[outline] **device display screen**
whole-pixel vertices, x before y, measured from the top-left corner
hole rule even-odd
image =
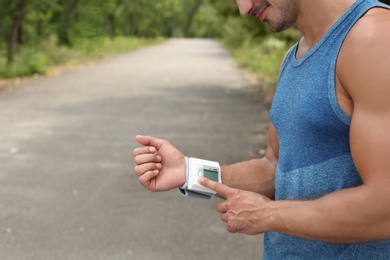
[[[206,169],[203,170],[204,176],[205,177],[211,180],[218,182],[218,172]]]

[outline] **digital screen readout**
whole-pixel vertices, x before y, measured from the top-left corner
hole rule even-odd
[[[206,169],[203,170],[204,176],[205,177],[211,180],[218,182],[218,172]]]

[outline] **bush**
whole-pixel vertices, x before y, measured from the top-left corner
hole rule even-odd
[[[58,46],[56,37],[52,37],[42,42],[35,47],[21,47],[15,57],[13,64],[7,64],[4,57],[0,57],[0,77],[6,78],[10,78],[28,76],[38,74],[45,74],[49,71],[50,67],[57,66],[63,66],[74,65],[84,63],[91,59],[101,58],[110,55],[127,51],[133,50],[140,47],[154,43],[161,42],[163,38],[153,39],[143,39],[131,37],[129,38],[119,37],[114,40],[101,37],[93,40],[81,39],[76,42],[73,49],[63,46]]]
[[[246,42],[242,47],[238,48],[233,51],[233,56],[236,60],[239,66],[247,68],[254,72],[261,72],[265,76],[270,78],[273,80],[277,80],[280,64],[285,54],[289,48],[285,42],[275,38],[271,36],[269,36],[258,43],[254,42]]]
[[[48,65],[53,66],[63,66],[77,64],[88,60],[88,56],[80,51],[75,50],[65,46],[58,45],[56,37],[51,37],[48,39],[40,42],[39,46],[37,46],[38,49],[46,54],[48,58]]]
[[[267,34],[264,36],[250,37],[251,33],[244,28],[237,22],[227,23],[223,40],[224,44],[231,52],[234,59],[239,66],[256,73],[261,78],[271,83],[272,87],[275,89],[281,63],[284,56],[288,50],[299,38],[299,33],[292,29],[278,34]]]
[[[136,49],[142,46],[148,45],[154,43],[160,42],[164,39],[161,38],[149,39],[138,38],[134,37],[118,37],[113,40],[108,38],[98,37],[93,39],[82,39],[78,41],[74,45],[75,50],[77,50],[86,54],[92,58],[101,58],[106,56],[124,52]]]
[[[18,55],[15,56],[15,61],[11,64],[6,64],[5,59],[0,62],[0,76],[5,78],[9,78],[25,76],[37,74],[45,74],[47,71],[47,56],[43,53],[36,50],[32,48],[23,48]]]

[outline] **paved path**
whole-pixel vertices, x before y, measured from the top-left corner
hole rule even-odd
[[[262,236],[247,236],[228,233],[213,208],[219,199],[208,201],[182,198],[177,190],[155,194],[144,191],[133,172],[132,151],[136,146],[134,139],[135,134],[147,134],[169,139],[187,155],[229,163],[258,156],[258,151],[265,147],[268,111],[258,100],[258,93],[241,71],[234,67],[226,51],[213,40],[188,40],[174,39],[162,44],[111,58],[85,68],[26,82],[18,90],[0,93],[0,259],[22,260],[101,259],[169,260],[174,259],[262,259]]]

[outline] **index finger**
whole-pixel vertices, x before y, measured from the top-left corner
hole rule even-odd
[[[228,186],[218,182],[216,182],[204,177],[199,177],[198,180],[199,183],[204,186],[216,192],[222,196],[226,199],[228,196],[229,190],[233,189]]]

